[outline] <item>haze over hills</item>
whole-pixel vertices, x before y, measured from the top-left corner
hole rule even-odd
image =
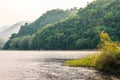
[[[22,25],[23,25],[27,22],[23,21],[21,22],[19,22],[11,26],[6,26],[1,28],[0,31],[0,39],[2,39],[6,41],[8,40],[11,35],[11,34],[15,33],[19,33],[18,32]]]
[[[5,26],[0,28],[0,32],[2,32],[10,27],[11,26]]]

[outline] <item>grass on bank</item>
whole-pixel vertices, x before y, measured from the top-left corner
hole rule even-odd
[[[87,67],[94,67],[95,66],[95,62],[97,61],[95,61],[98,56],[98,54],[93,54],[95,55],[91,55],[84,58],[73,60],[69,60],[64,63],[66,66],[75,67],[80,67],[78,66]]]
[[[100,34],[100,38],[101,42],[98,46],[100,53],[91,55],[81,59],[73,60],[69,60],[64,63],[66,66],[77,67],[81,66],[84,67],[93,67],[99,70],[105,71],[105,72],[120,73],[120,44],[117,42],[113,42],[110,38],[108,34],[104,32],[101,32]]]

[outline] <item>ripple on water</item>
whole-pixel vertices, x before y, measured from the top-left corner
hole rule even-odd
[[[58,52],[60,51],[51,52],[53,51],[48,52],[50,51],[45,52],[47,51],[42,52],[42,51],[33,52],[27,51],[28,52],[21,51],[23,52],[19,51],[15,52],[12,51],[8,52],[0,52],[3,54],[0,54],[0,65],[1,63],[0,70],[0,80],[120,80],[120,78],[118,79],[115,77],[108,75],[103,74],[91,68],[83,67],[70,67],[64,66],[62,65],[65,60],[69,59],[80,58],[89,54],[85,54],[89,51],[86,52],[76,51],[69,52],[71,51],[66,52],[68,51],[63,52],[65,51]],[[91,53],[93,53],[92,51]],[[90,55],[90,52],[89,53]]]

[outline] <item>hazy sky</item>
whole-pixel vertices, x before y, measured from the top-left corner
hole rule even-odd
[[[5,25],[11,25],[17,22],[24,21],[33,21],[39,17],[48,10],[59,8],[62,9],[66,10],[64,9],[69,9],[75,7],[79,7],[77,8],[84,7],[88,1],[89,2],[94,1],[92,0],[0,0],[0,27],[4,26]]]

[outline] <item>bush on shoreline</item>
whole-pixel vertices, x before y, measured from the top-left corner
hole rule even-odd
[[[114,42],[112,41],[107,33],[101,32],[100,35],[101,42],[98,46],[100,51],[100,55],[99,56],[96,60],[95,68],[103,71],[115,73],[120,73],[120,44],[118,42]]]
[[[100,35],[100,39],[101,41],[99,45],[98,46],[100,53],[94,54],[81,59],[75,60],[66,61],[64,64],[68,66],[77,67],[81,66],[84,67],[93,67],[99,70],[107,72],[116,73],[120,73],[120,44],[117,42],[113,42],[110,38],[108,34],[104,32],[102,32],[98,35]]]

